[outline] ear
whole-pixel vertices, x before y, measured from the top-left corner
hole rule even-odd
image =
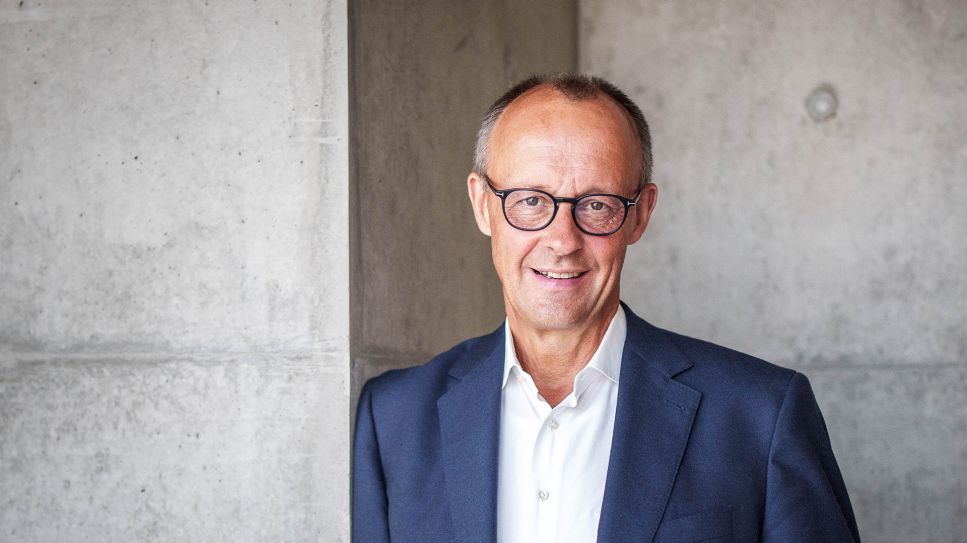
[[[628,245],[632,244],[638,241],[644,233],[649,221],[651,215],[656,205],[658,196],[658,187],[653,183],[647,183],[642,189],[637,205],[631,207],[634,215],[635,222],[628,239]]]
[[[489,209],[490,201],[489,194],[489,189],[485,181],[476,172],[471,172],[467,178],[468,193],[473,209],[476,222],[480,231],[487,236],[491,236],[491,226]]]

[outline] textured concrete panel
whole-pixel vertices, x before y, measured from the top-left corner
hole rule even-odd
[[[588,0],[581,3],[581,67],[613,79],[638,101],[653,125],[657,182],[661,190],[657,211],[643,245],[630,253],[626,267],[624,297],[655,322],[785,363],[831,365],[857,360],[866,363],[963,363],[967,358],[967,213],[967,182],[967,3],[955,0],[838,2],[833,0],[778,2],[612,2]],[[824,84],[833,87],[840,103],[832,119],[816,122],[805,110],[807,95]]]
[[[967,367],[957,366],[931,368],[920,366],[886,368],[874,367],[813,370],[808,372],[827,422],[836,455],[844,474],[864,541],[880,543],[936,542],[963,542],[967,529],[967,402]]]
[[[348,18],[344,1],[68,2],[23,0],[0,4],[0,503],[0,541],[347,541],[349,531],[349,281]]]
[[[476,228],[467,196],[465,179],[471,169],[473,144],[478,121],[492,101],[509,85],[531,73],[573,70],[576,65],[576,7],[574,1],[502,2],[382,2],[366,0],[352,3],[352,118],[354,198],[353,328],[354,355],[396,360],[400,365],[444,349],[462,339],[490,331],[503,317],[503,302],[490,258],[489,241]]]
[[[348,525],[348,375],[343,357],[260,355],[238,355],[217,358],[98,357],[45,359],[14,358],[0,364],[0,541],[345,541]]]
[[[82,351],[333,349],[348,340],[346,318],[331,319],[348,305],[347,177],[346,18],[344,2],[78,2],[29,0],[0,6],[0,250],[0,345],[3,349]]]

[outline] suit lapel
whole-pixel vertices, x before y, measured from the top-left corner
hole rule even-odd
[[[438,400],[437,405],[440,426],[442,455],[447,495],[454,529],[453,540],[464,542],[493,542],[496,538],[496,517],[497,473],[501,386],[504,355],[503,327],[484,339],[450,370],[451,386]]]
[[[636,316],[625,306],[628,322],[628,331],[621,366],[614,432],[598,534],[598,542],[651,541],[663,516],[691,430],[692,425],[701,397],[700,393],[672,379],[674,375],[691,367],[691,363],[669,340],[665,334]]]

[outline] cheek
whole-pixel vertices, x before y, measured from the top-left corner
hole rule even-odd
[[[505,219],[499,199],[496,202],[488,200],[487,212],[490,222],[490,227],[492,232],[500,229],[503,225],[504,227]]]
[[[491,246],[493,262],[499,276],[504,279],[511,260],[511,256],[508,245],[508,241],[505,234],[500,227],[501,226],[497,225],[492,228],[491,239]]]
[[[596,262],[601,269],[619,271],[622,265],[625,252],[627,246],[624,241],[622,236],[614,236],[614,239],[604,238],[599,238],[600,243],[593,244],[591,248]]]
[[[522,266],[530,249],[533,245],[533,241],[529,239],[526,233],[511,229],[508,225],[502,225],[493,229],[491,240],[492,244],[492,254],[498,273],[516,273]]]

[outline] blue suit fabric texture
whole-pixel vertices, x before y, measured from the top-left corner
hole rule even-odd
[[[806,376],[744,354],[651,326],[626,308],[628,328],[622,359],[614,432],[597,537],[598,542],[782,542],[835,543],[860,541],[850,501],[830,444],[825,424]],[[356,543],[397,542],[495,542],[498,446],[504,349],[504,326],[493,333],[464,342],[420,366],[388,372],[367,382],[361,393],[356,419],[352,495],[353,539]]]

